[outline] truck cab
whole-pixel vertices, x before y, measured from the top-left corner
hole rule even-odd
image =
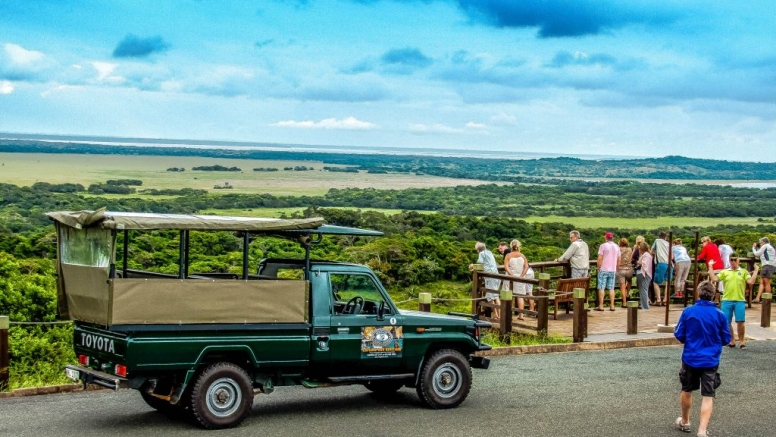
[[[60,315],[75,321],[74,346],[80,364],[66,367],[65,372],[72,379],[115,389],[134,388],[151,407],[164,412],[185,409],[203,428],[214,429],[237,426],[250,412],[255,392],[272,393],[277,386],[303,385],[306,389],[359,384],[381,396],[408,387],[415,388],[422,402],[430,408],[452,408],[464,401],[472,385],[471,367],[487,369],[488,360],[472,354],[491,347],[480,342],[480,330],[491,325],[476,318],[398,310],[374,272],[364,265],[310,259],[310,247],[327,235],[377,237],[381,232],[327,225],[320,219],[281,220],[228,217],[78,211],[49,213],[58,231],[58,290]],[[189,272],[189,232],[232,231],[243,243],[243,274]],[[179,230],[180,262],[178,275],[129,269],[127,262],[131,240],[129,233]],[[255,239],[270,235],[293,239],[303,245],[305,256],[300,259],[262,259],[255,273],[248,270],[248,248]],[[116,255],[119,236],[123,253],[119,264]]]

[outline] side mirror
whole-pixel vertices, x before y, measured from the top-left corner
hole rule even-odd
[[[384,320],[385,308],[385,301],[381,301],[378,308],[376,321],[382,321]]]

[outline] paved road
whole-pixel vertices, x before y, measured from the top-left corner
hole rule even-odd
[[[421,407],[413,389],[404,389],[392,400],[378,400],[361,387],[356,386],[327,389],[279,388],[273,395],[260,395],[256,398],[252,415],[238,428],[215,432],[202,431],[183,418],[169,418],[148,408],[134,391],[76,393],[0,400],[0,436],[70,437],[147,435],[186,436],[206,433],[223,437],[260,435],[316,437],[333,436],[486,436],[490,435],[541,436],[658,436],[685,435],[672,429],[671,423],[678,415],[678,366],[681,350],[678,346],[522,356],[496,357],[488,371],[475,370],[475,384],[467,401],[455,410],[433,411]],[[710,432],[715,436],[776,436],[773,411],[776,341],[751,342],[747,351],[725,349],[721,369],[723,384],[719,390]],[[693,414],[694,426],[700,399],[696,396]]]

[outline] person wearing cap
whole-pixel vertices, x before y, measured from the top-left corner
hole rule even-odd
[[[694,391],[701,390],[702,400],[697,437],[708,437],[707,430],[712,412],[716,390],[722,383],[718,371],[723,346],[733,339],[725,316],[718,310],[713,302],[716,292],[715,287],[709,280],[698,284],[698,299],[694,304],[683,311],[676,326],[674,334],[675,338],[684,345],[682,354],[679,378],[681,385],[681,393],[680,397],[681,415],[674,422],[675,429],[687,433],[691,432],[690,416]]]
[[[605,290],[609,290],[610,300],[610,311],[615,311],[615,279],[617,268],[621,253],[618,245],[613,242],[613,233],[607,232],[604,237],[606,241],[599,248],[597,262],[598,271],[597,282],[599,305],[594,309],[597,311],[604,311],[603,305],[604,301]]]
[[[587,243],[582,240],[579,231],[573,229],[569,234],[569,238],[571,243],[565,253],[560,257],[555,259],[555,262],[564,262],[568,260],[570,262],[571,272],[571,278],[580,278],[589,276],[590,257]]]
[[[747,284],[753,285],[757,277],[759,269],[757,264],[751,276],[746,269],[740,267],[738,257],[730,257],[731,268],[722,270],[718,273],[712,268],[716,264],[714,260],[709,261],[710,270],[709,271],[709,279],[714,282],[719,281],[724,284],[724,290],[721,300],[721,309],[730,325],[730,330],[732,333],[732,324],[734,315],[736,322],[740,348],[745,350],[745,318],[746,314],[745,299],[745,291]],[[735,339],[733,338],[728,346],[735,347]]]
[[[655,261],[656,265],[654,272],[653,283],[654,291],[656,298],[655,305],[664,305],[668,297],[666,294],[665,298],[661,298],[661,291],[660,289],[666,282],[668,274],[668,252],[669,244],[665,237],[667,237],[666,233],[661,231],[658,238],[652,243],[651,251]]]

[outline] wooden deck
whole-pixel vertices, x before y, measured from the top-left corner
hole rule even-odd
[[[602,312],[590,310],[588,314],[588,335],[625,333],[627,329],[627,309],[618,307],[613,311],[609,311],[608,308]],[[665,322],[666,307],[653,307],[648,310],[638,310],[638,332],[643,333],[652,333],[657,332],[657,326]],[[569,314],[565,314],[565,311],[559,311],[557,320],[550,319],[548,325],[549,335],[554,336],[571,337],[573,329],[572,323],[573,319],[573,311]],[[513,317],[513,331],[536,335],[537,318],[526,317],[523,322]],[[746,310],[747,324],[760,323],[760,305],[754,305]],[[684,308],[680,303],[669,307],[669,324],[676,324]],[[772,317],[772,326],[776,324]]]

